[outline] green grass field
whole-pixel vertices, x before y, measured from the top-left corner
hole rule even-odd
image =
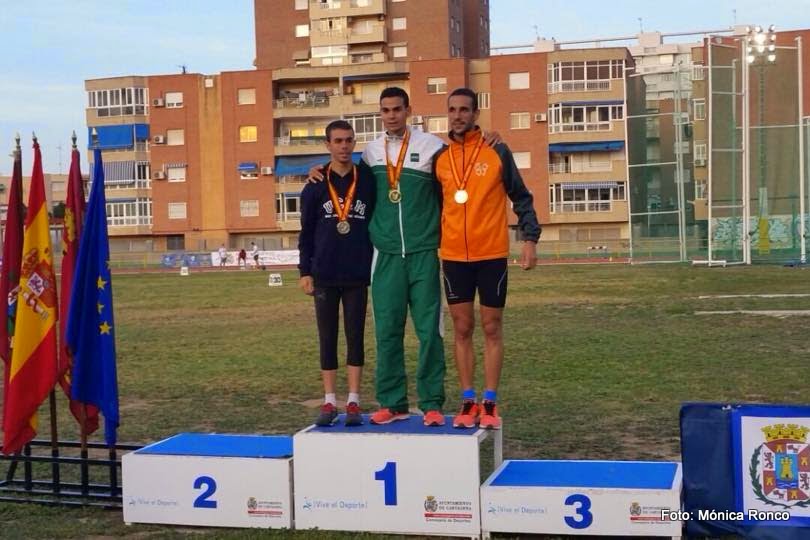
[[[677,459],[679,454],[678,411],[683,401],[801,403],[805,392],[801,365],[810,355],[807,316],[781,318],[746,315],[695,315],[697,311],[789,309],[810,311],[810,297],[698,299],[699,295],[810,293],[810,274],[807,270],[772,267],[711,269],[676,266],[542,266],[529,273],[512,268],[505,319],[506,357],[500,396],[505,424],[504,454],[508,458],[560,458]],[[321,396],[312,301],[298,290],[296,274],[284,272],[284,287],[268,288],[266,272],[202,272],[185,278],[175,274],[117,275],[113,278],[121,410],[120,442],[148,443],[182,431],[290,434],[311,423]],[[120,512],[0,504],[0,535],[4,538],[173,538],[187,535],[235,538],[267,537],[274,533],[123,525]],[[446,348],[448,354],[447,411],[455,410],[458,391],[452,355],[452,327],[448,318]],[[368,368],[363,387],[364,410],[373,410],[373,337],[370,317],[367,332]],[[59,394],[60,438],[75,439],[74,423]],[[414,373],[416,344],[410,325],[405,342],[409,373]],[[313,532],[296,532],[295,538],[355,537]],[[47,438],[47,406],[40,419],[40,438]],[[481,354],[480,331],[475,340]]]

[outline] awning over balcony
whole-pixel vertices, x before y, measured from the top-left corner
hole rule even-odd
[[[126,125],[102,126],[96,126],[95,128],[98,134],[99,145],[102,150],[119,149],[134,147],[134,141],[146,141],[149,137],[149,124],[128,124]],[[92,127],[88,127],[88,148],[92,150]]]
[[[616,141],[604,141],[594,142],[572,143],[557,143],[549,145],[549,153],[572,153],[581,152],[604,151],[616,151],[624,149],[624,140]]]
[[[240,162],[238,165],[238,172],[257,172],[259,168],[257,162]]]
[[[276,158],[275,171],[275,176],[306,176],[311,168],[327,164],[330,160],[330,154],[319,154],[317,155],[293,156],[284,156]],[[354,162],[358,163],[362,155],[362,152],[355,152],[352,157]]]
[[[600,182],[584,182],[580,183],[566,182],[560,184],[561,188],[566,189],[592,189],[615,188],[623,186],[624,182],[610,181],[604,181]]]
[[[348,75],[343,77],[343,82],[349,82],[370,81],[385,80],[407,78],[408,74],[406,73],[398,73],[384,73],[372,74]]]

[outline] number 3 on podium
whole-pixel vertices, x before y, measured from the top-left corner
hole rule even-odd
[[[375,472],[375,480],[382,481],[384,486],[384,502],[385,506],[397,506],[397,489],[396,466],[396,462],[387,462],[384,468]]]
[[[574,529],[584,529],[589,527],[593,521],[593,515],[590,511],[591,506],[591,502],[590,498],[583,494],[574,494],[567,497],[564,504],[568,506],[580,505],[575,510],[575,516],[565,516],[565,523],[570,527]]]

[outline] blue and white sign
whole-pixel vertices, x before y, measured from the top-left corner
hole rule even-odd
[[[486,537],[493,532],[539,534],[640,536],[659,536],[680,537],[682,524],[680,517],[681,469],[679,463],[593,461],[530,461],[508,460],[491,475],[481,488],[482,529]]]
[[[125,522],[237,527],[292,528],[292,437],[203,434],[181,434],[122,456],[123,489],[123,513]]]
[[[479,452],[481,441],[494,435],[496,451],[500,450],[502,433],[475,429],[454,429],[450,427],[423,427],[421,416],[414,416],[409,420],[381,426],[366,425],[348,428],[338,425],[327,428],[310,427],[294,436],[295,454],[294,471],[296,528],[371,532],[476,536],[480,534],[480,512],[479,494],[480,481]]]

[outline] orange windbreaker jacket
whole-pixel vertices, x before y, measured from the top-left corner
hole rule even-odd
[[[483,143],[465,188],[469,197],[465,204],[458,204],[454,198],[458,188],[452,172],[449,152],[453,152],[460,179],[472,159],[477,142],[483,133],[477,128],[466,134],[463,143],[451,139],[450,145],[438,155],[436,162],[436,176],[442,187],[442,199],[440,256],[443,260],[458,261],[476,261],[509,257],[509,239],[506,200],[508,196],[518,217],[518,228],[521,232],[523,240],[538,242],[541,231],[533,205],[533,196],[527,189],[519,173],[511,152],[505,144],[499,144],[492,147]]]

